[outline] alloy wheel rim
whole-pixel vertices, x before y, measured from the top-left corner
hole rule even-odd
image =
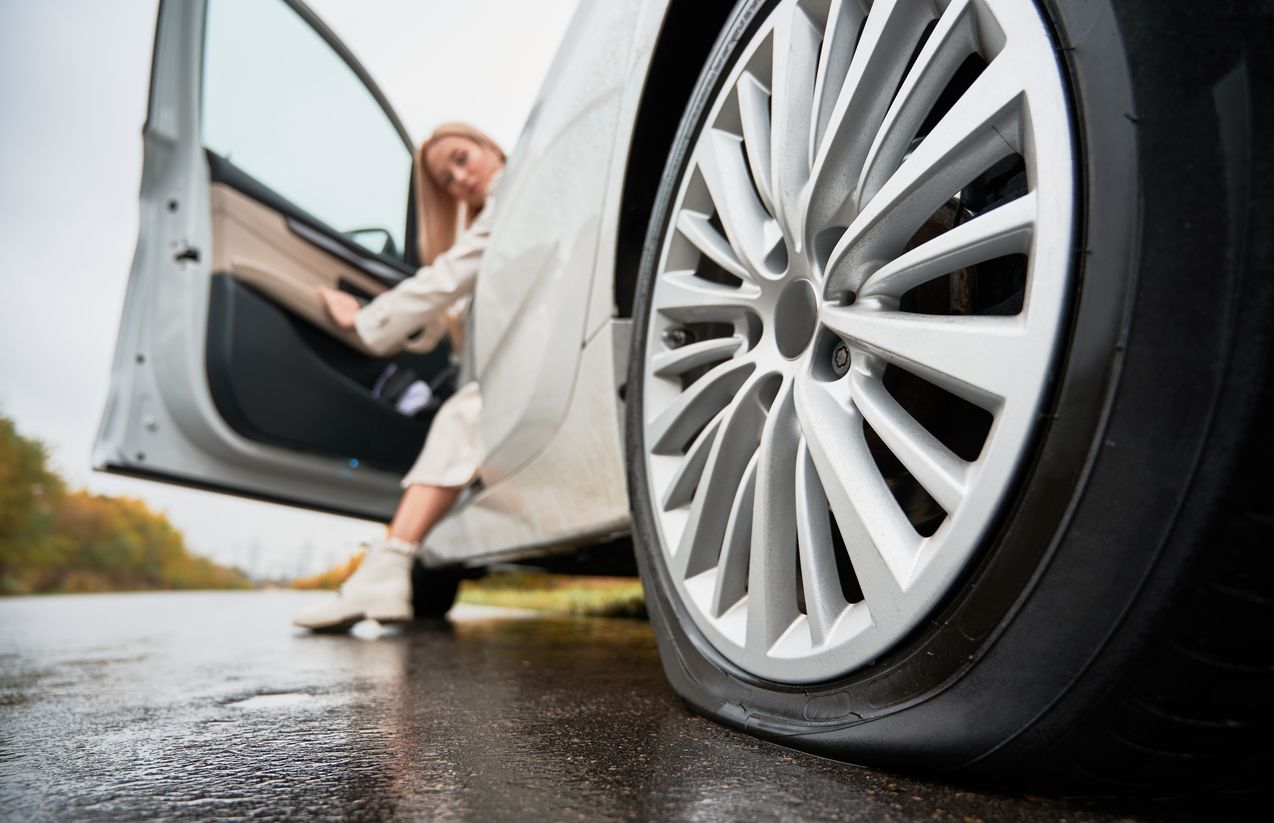
[[[693,622],[717,651],[744,671],[773,681],[797,684],[831,680],[869,664],[923,623],[973,560],[1008,498],[1038,426],[1071,289],[1074,151],[1063,80],[1044,21],[1026,0],[783,1],[769,12],[714,95],[682,172],[652,285],[641,407],[646,478],[660,545],[656,553]]]

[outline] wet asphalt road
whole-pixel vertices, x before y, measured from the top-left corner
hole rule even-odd
[[[65,596],[0,600],[0,816],[7,820],[296,819],[562,820],[1126,820],[1111,810],[1053,800],[973,792],[826,761],[756,741],[688,713],[665,685],[649,624],[635,621],[544,617],[461,606],[447,623],[379,633],[375,624],[362,624],[353,636],[311,636],[290,629],[289,616],[313,595],[285,592]]]

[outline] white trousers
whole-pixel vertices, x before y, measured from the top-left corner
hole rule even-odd
[[[412,485],[431,485],[449,487],[467,486],[475,477],[482,460],[482,452],[479,424],[482,402],[478,382],[469,382],[463,386],[444,403],[435,416],[420,455],[400,484],[405,488]]]

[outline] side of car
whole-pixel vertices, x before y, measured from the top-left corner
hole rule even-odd
[[[664,665],[673,688],[703,715],[783,743],[861,763],[1111,792],[1251,785],[1255,752],[1270,734],[1271,643],[1268,464],[1273,294],[1268,230],[1271,120],[1271,12],[1254,5],[1209,9],[1181,0],[1159,4],[1154,15],[1121,0],[745,0],[716,3],[583,3],[501,185],[501,210],[475,298],[472,361],[484,388],[485,484],[430,536],[424,561],[435,570],[533,556],[625,533],[629,524]],[[368,397],[383,363],[332,339],[303,286],[314,280],[372,295],[411,271],[412,204],[400,190],[396,208],[346,216],[273,190],[243,154],[207,147],[207,84],[203,3],[162,3],[142,194],[142,230],[96,462],[100,467],[383,518],[395,499],[394,472],[427,431],[428,419],[397,420]],[[402,156],[407,138],[368,77],[301,3],[281,0],[358,78]],[[442,360],[397,362],[447,389]],[[331,413],[287,414],[318,402],[344,396]],[[455,590],[422,573],[419,592]],[[407,178],[385,169],[386,191]]]
[[[141,197],[141,229],[112,374],[112,388],[93,455],[96,468],[376,519],[387,519],[398,497],[397,481],[424,440],[433,412],[455,380],[445,345],[428,356],[377,357],[349,336],[335,332],[313,296],[313,285],[329,285],[368,299],[416,270],[409,138],[371,77],[304,3],[278,0],[252,7],[223,0],[159,5]],[[496,235],[474,298],[470,367],[488,389],[482,424],[488,455],[482,484],[432,537],[424,557],[429,566],[473,565],[612,537],[627,531],[628,519],[618,421],[627,324],[614,318],[610,276],[632,121],[663,15],[662,4],[629,2],[580,5],[501,186]],[[390,366],[429,382],[436,399],[420,413],[406,418],[375,395],[375,384]]]

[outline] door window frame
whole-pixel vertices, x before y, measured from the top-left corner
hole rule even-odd
[[[202,138],[203,96],[205,88],[203,68],[206,64],[208,1],[204,5],[199,59],[200,73],[199,91],[200,145],[208,160],[211,181],[223,183],[288,217],[289,228],[293,221],[320,233],[336,244],[336,248],[326,247],[327,251],[343,258],[340,249],[349,254],[373,276],[391,285],[415,273],[420,263],[417,250],[418,216],[414,181],[417,174],[414,149],[411,137],[375,80],[328,26],[301,0],[267,0],[283,3],[314,31],[365,87],[399,136],[408,152],[410,159],[408,178],[405,182],[407,201],[405,212],[404,245],[402,258],[377,253],[358,243],[256,179],[230,161],[203,145]]]

